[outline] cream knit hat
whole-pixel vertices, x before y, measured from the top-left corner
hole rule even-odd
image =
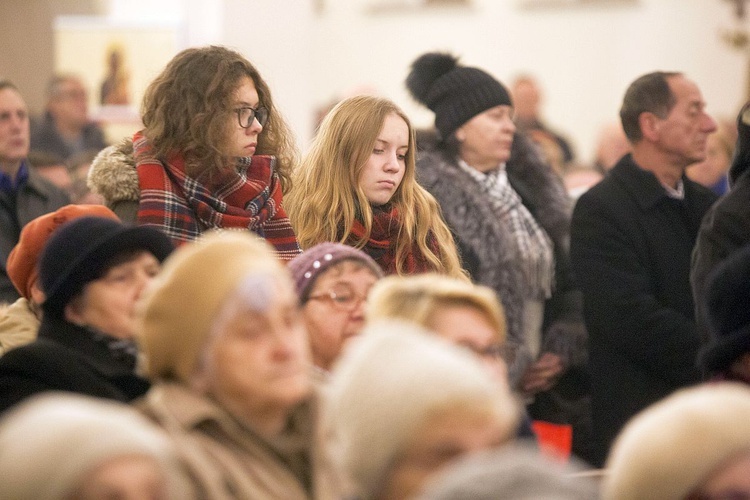
[[[359,337],[354,340],[334,368],[327,393],[328,403],[325,415],[326,430],[332,438],[334,458],[360,495],[368,499],[377,492],[394,460],[430,417],[457,406],[479,411],[491,411],[510,436],[515,430],[519,413],[518,406],[506,386],[500,385],[472,355],[413,324],[394,321],[381,321],[367,326]]]
[[[681,390],[644,410],[628,423],[616,440],[606,463],[607,472],[603,485],[603,499],[608,500],[681,500],[697,487],[725,460],[740,452],[750,451],[750,389],[743,384],[726,382],[709,384]]]
[[[152,379],[172,379],[187,381],[192,374],[211,327],[224,302],[250,274],[260,272],[289,274],[278,259],[272,247],[262,239],[248,232],[223,231],[206,233],[198,240],[179,247],[164,263],[162,270],[155,281],[145,294],[139,310],[139,342],[145,356],[145,374]]]
[[[90,472],[107,461],[127,455],[140,455],[153,458],[159,463],[167,479],[176,477],[172,474],[178,470],[172,445],[161,431],[133,409],[121,403],[66,393],[45,393],[29,399],[5,415],[0,424],[0,498],[18,500],[67,500]],[[172,484],[173,492],[169,498],[183,498],[185,484]],[[183,487],[182,492],[173,489]]]

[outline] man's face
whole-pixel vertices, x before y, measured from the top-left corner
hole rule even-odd
[[[677,164],[684,168],[691,164],[702,161],[706,156],[708,136],[716,130],[716,122],[705,112],[705,104],[700,91],[694,83],[682,76],[668,77],[668,84],[677,101],[665,119],[657,119],[656,125],[658,133],[657,145],[663,153],[667,155],[671,163]]]
[[[87,91],[81,82],[75,78],[71,78],[61,83],[57,92],[51,99],[49,103],[48,108],[57,123],[65,127],[71,127],[82,128],[87,124],[88,116]]]
[[[4,168],[9,165],[16,165],[28,155],[29,149],[29,123],[28,112],[25,102],[17,91],[11,88],[0,89],[0,168]]]

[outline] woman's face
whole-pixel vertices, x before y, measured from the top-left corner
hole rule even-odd
[[[469,165],[482,171],[493,169],[502,163],[507,162],[510,157],[512,143],[516,128],[512,120],[513,107],[506,105],[501,105],[489,109],[475,116],[459,128],[455,133],[460,143],[460,155]]]
[[[374,144],[370,155],[359,176],[359,184],[369,202],[375,206],[383,205],[389,202],[401,183],[406,169],[406,157],[409,147],[409,129],[405,120],[395,113],[390,113],[386,118]]]
[[[501,355],[503,344],[499,339],[498,333],[486,317],[478,308],[466,305],[450,305],[439,308],[432,316],[428,327],[452,343],[465,347],[477,355],[482,362],[488,369],[495,379],[507,381],[507,366]]]
[[[461,456],[499,446],[507,439],[507,431],[491,413],[486,413],[471,407],[444,411],[428,419],[413,436],[386,476],[383,490],[377,497],[381,500],[393,500],[413,497],[419,494],[427,481]]]
[[[325,370],[330,370],[333,363],[339,356],[346,343],[359,333],[364,325],[364,304],[370,290],[378,278],[369,268],[356,261],[349,260],[340,263],[329,268],[317,278],[310,292],[308,301],[303,306],[303,316],[308,331],[314,364]]]
[[[238,88],[235,93],[235,98],[232,112],[229,119],[231,120],[230,128],[233,132],[230,147],[229,155],[235,157],[241,157],[252,156],[256,151],[259,133],[264,129],[258,120],[254,119],[248,128],[243,128],[240,123],[237,110],[244,108],[250,108],[257,109],[264,104],[259,102],[259,96],[253,81],[248,75],[241,78]],[[247,111],[241,113],[242,116],[247,116]]]
[[[204,390],[212,395],[231,413],[238,417],[253,423],[254,419],[267,414],[289,411],[306,397],[311,389],[309,368],[310,364],[309,345],[299,309],[296,294],[289,280],[272,273],[258,275],[252,297],[244,297],[237,294],[225,307],[225,313],[218,317],[205,351],[197,377]]]
[[[82,500],[108,500],[112,499],[125,500],[167,500],[169,497],[166,477],[158,463],[153,458],[137,455],[127,455],[107,461],[85,477],[82,484],[70,498],[74,498]]]
[[[114,337],[125,339],[133,338],[136,332],[135,321],[135,306],[143,290],[159,272],[160,263],[150,252],[143,250],[135,254],[127,261],[116,265],[107,270],[103,276],[85,285],[81,294],[71,300],[66,306],[64,311],[65,319],[73,324],[89,326]]]

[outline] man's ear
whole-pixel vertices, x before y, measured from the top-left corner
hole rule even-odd
[[[658,141],[660,134],[662,119],[653,113],[649,112],[644,112],[639,115],[639,124],[643,138],[650,142],[654,142]]]

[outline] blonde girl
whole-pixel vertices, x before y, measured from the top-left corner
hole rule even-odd
[[[415,176],[415,142],[414,131],[407,116],[391,100],[373,96],[357,96],[342,101],[326,116],[308,153],[293,174],[293,187],[284,201],[300,245],[304,249],[326,241],[340,242],[361,249],[375,260],[387,274],[403,275],[431,271],[464,278],[453,238],[443,219],[436,200],[417,183]]]

